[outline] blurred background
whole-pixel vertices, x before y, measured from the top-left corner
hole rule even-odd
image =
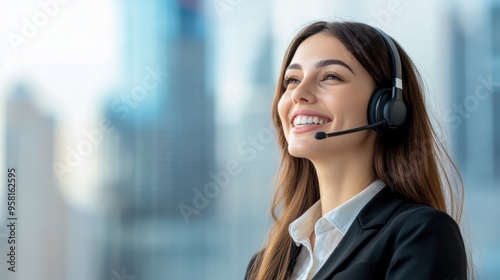
[[[289,42],[301,27],[313,20],[356,20],[380,27],[400,42],[416,63],[426,83],[428,105],[464,176],[466,191],[464,228],[474,259],[478,279],[500,279],[500,109],[500,63],[500,1],[364,0],[269,1],[221,0],[20,0],[14,1],[0,0],[0,171],[0,181],[7,182],[7,168],[16,167],[16,273],[8,271],[8,191],[5,183],[0,191],[0,279],[136,280],[157,279],[242,279],[249,259],[261,247],[271,220],[269,213],[273,177],[280,157],[270,119],[270,107],[281,59]]]

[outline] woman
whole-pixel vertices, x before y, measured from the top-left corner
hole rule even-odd
[[[433,130],[425,107],[420,77],[411,60],[401,47],[381,31],[364,24],[351,22],[316,22],[304,28],[292,41],[284,58],[274,98],[272,115],[282,153],[282,158],[272,210],[275,222],[270,231],[266,247],[254,256],[247,269],[246,279],[467,279],[467,261],[464,245],[458,225],[463,199],[455,190],[463,191],[463,185],[459,174]],[[341,132],[327,138],[324,132]],[[358,127],[359,132],[345,131]]]

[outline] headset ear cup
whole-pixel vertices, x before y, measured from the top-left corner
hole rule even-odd
[[[373,124],[384,120],[384,108],[387,103],[391,98],[392,93],[390,89],[385,88],[379,89],[375,91],[370,100],[368,108],[368,118],[369,124]],[[381,132],[387,128],[386,124],[373,128],[373,130],[377,132]]]
[[[393,129],[398,127],[404,124],[405,120],[406,120],[407,114],[406,106],[404,102],[399,100],[389,100],[385,105],[383,114],[384,116],[384,120],[386,120],[387,127]]]

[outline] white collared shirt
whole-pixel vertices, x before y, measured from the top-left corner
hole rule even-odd
[[[376,180],[365,189],[350,199],[321,217],[321,202],[319,200],[312,206],[300,217],[290,224],[289,229],[289,233],[297,245],[302,247],[293,271],[291,279],[296,280],[304,280],[311,279],[319,270],[338,245],[360,211],[385,185],[382,181]],[[311,247],[310,238],[314,228],[315,238],[314,251]]]

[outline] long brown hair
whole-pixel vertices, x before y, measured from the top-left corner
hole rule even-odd
[[[315,203],[319,198],[319,188],[315,169],[308,159],[292,157],[287,150],[287,144],[276,106],[284,92],[283,79],[285,71],[300,44],[309,37],[320,32],[328,34],[340,40],[345,46],[372,76],[378,88],[392,86],[392,67],[388,50],[384,41],[379,32],[365,24],[353,22],[327,22],[319,21],[308,25],[299,32],[290,44],[283,60],[272,106],[272,117],[277,133],[277,140],[282,150],[281,164],[276,179],[277,187],[272,204],[272,215],[275,222],[270,230],[266,246],[257,256],[250,273],[250,279],[266,280],[288,279],[293,268],[292,260],[296,247],[288,232],[289,225]],[[378,134],[375,145],[373,171],[378,178],[401,193],[410,202],[427,205],[446,212],[459,222],[463,203],[463,183],[458,171],[432,126],[425,105],[421,78],[416,68],[404,50],[395,42],[400,55],[403,74],[403,98],[408,110],[406,122],[399,128]]]

